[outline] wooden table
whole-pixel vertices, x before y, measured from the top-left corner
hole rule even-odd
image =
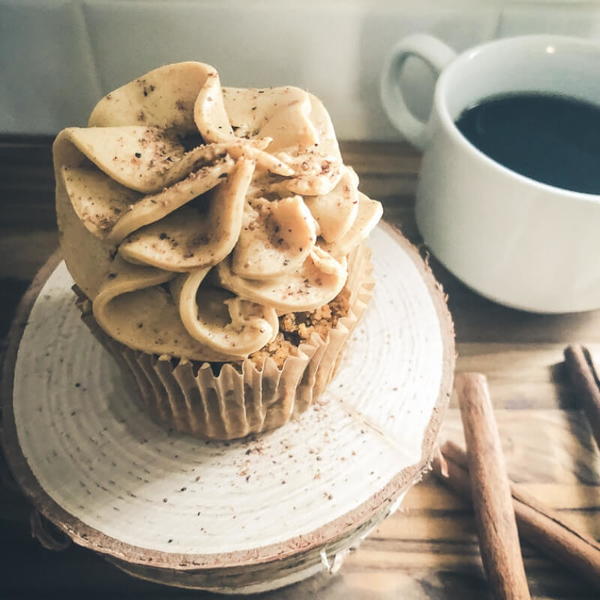
[[[534,315],[501,307],[472,293],[432,258],[433,269],[445,288],[456,328],[459,370],[477,370],[488,375],[511,477],[525,490],[538,497],[595,538],[600,537],[600,461],[586,420],[578,406],[562,366],[562,350],[570,342],[582,342],[600,359],[600,312],[554,316]],[[261,599],[319,600],[484,599],[489,597],[479,556],[473,518],[469,506],[428,477],[408,493],[401,511],[386,520],[348,559],[336,577],[317,577],[282,591],[261,595]],[[73,546],[62,552],[45,551],[29,534],[29,507],[18,492],[0,487],[0,533],[3,552],[0,573],[0,598],[109,598],[214,598],[209,594],[168,588],[130,578],[91,552]],[[0,139],[0,309],[0,335],[4,337],[17,301],[39,266],[56,247],[49,139]],[[357,168],[363,192],[384,202],[386,219],[400,226],[409,239],[421,243],[414,221],[413,207],[419,156],[406,146],[394,144],[344,143],[345,161]],[[600,595],[577,577],[524,544],[524,556],[532,595],[537,598],[591,599]],[[453,402],[442,435],[460,440],[462,435],[458,410]]]

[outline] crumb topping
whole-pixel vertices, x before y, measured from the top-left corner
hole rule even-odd
[[[248,357],[260,368],[267,358],[271,358],[280,369],[288,357],[296,355],[300,344],[308,341],[314,333],[319,335],[323,340],[327,339],[330,330],[336,327],[340,319],[348,315],[350,306],[350,291],[346,287],[332,301],[310,312],[289,313],[279,317],[279,332],[274,340]]]

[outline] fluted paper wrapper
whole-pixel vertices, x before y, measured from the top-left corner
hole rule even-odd
[[[175,430],[214,440],[230,440],[280,427],[310,407],[334,376],[340,363],[345,345],[366,308],[373,291],[372,267],[368,248],[361,246],[354,253],[350,260],[347,288],[350,293],[349,313],[333,327],[325,340],[315,333],[310,339],[300,345],[296,356],[289,356],[279,368],[271,358],[267,358],[261,369],[248,359],[235,363],[225,363],[216,370],[209,362],[195,362],[164,355],[159,356],[133,350],[114,340],[104,333],[92,316],[89,301],[79,302],[83,320],[95,336],[115,358],[120,366],[136,380],[143,405],[154,419]]]

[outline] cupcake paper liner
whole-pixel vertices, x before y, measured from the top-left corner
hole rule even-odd
[[[234,363],[225,363],[217,370],[208,362],[196,362],[165,355],[158,356],[131,349],[109,337],[97,324],[91,313],[91,302],[85,298],[78,302],[83,321],[126,373],[135,379],[143,406],[153,419],[174,430],[213,440],[229,440],[244,437],[280,427],[309,408],[324,390],[339,368],[346,343],[366,308],[373,291],[372,267],[368,248],[361,246],[351,255],[348,280],[346,286],[350,293],[349,311],[329,332],[326,340],[315,333],[306,341],[299,345],[297,355],[287,357],[280,368],[268,357],[260,369],[249,359]]]

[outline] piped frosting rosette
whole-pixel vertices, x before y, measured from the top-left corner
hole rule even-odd
[[[247,89],[221,87],[217,70],[203,63],[187,62],[161,67],[108,94],[94,108],[87,128],[67,128],[58,135],[54,145],[57,213],[63,256],[78,287],[90,302],[94,321],[119,351],[151,361],[138,372],[156,371],[157,360],[174,368],[189,364],[197,388],[200,363],[226,363],[239,375],[271,372],[273,365],[251,366],[247,358],[276,340],[281,315],[310,312],[326,305],[348,287],[348,264],[361,265],[365,277],[352,280],[366,282],[366,261],[356,258],[359,246],[381,217],[381,205],[358,192],[358,176],[343,163],[330,119],[319,99],[295,87]],[[246,424],[245,428],[211,433],[209,424],[191,426],[189,415],[178,419],[159,415],[178,428],[211,437],[237,437],[266,427]],[[295,358],[306,359],[300,377],[321,344],[313,337],[298,347]],[[172,383],[141,384],[137,372],[138,383],[170,402]],[[225,380],[225,366],[213,378]],[[359,289],[351,290],[353,302],[361,296]],[[287,366],[276,368],[279,382]],[[204,379],[213,390],[224,386]],[[201,397],[211,396],[200,386]]]

